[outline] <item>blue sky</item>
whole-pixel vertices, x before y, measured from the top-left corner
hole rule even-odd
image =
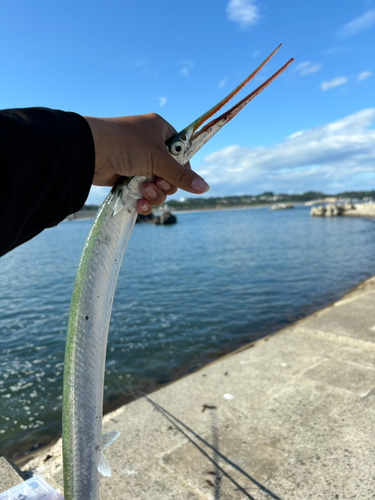
[[[317,0],[310,2],[291,0],[192,0],[188,2],[141,0],[135,2],[110,0],[102,1],[0,0],[0,108],[44,106],[95,116],[114,116],[158,112],[179,131],[222,98],[262,61],[280,42],[284,45],[248,87],[249,92],[292,56],[296,60],[289,68],[201,150],[192,161],[192,165],[212,186],[207,195],[258,194],[264,191],[297,193],[312,189],[329,192],[357,189],[375,189],[375,0]],[[88,201],[99,204],[105,193],[103,188],[93,188]],[[180,191],[175,196],[179,198],[186,195]]]

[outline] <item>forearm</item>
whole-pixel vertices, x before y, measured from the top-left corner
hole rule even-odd
[[[0,203],[0,255],[35,236],[45,228],[57,224],[68,215],[78,210],[84,203],[88,195],[94,173],[95,157],[94,146],[90,128],[85,119],[76,114],[42,108],[29,108],[20,110],[6,110],[0,112],[0,147],[1,169],[3,180],[3,191]]]

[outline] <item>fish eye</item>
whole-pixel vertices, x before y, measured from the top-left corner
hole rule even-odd
[[[170,150],[172,154],[176,156],[179,155],[184,152],[185,148],[185,146],[183,142],[178,140],[172,144]]]

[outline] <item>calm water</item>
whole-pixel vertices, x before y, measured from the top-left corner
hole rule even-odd
[[[178,214],[178,223],[173,226],[138,225],[134,229],[120,273],[113,309],[108,345],[105,390],[105,407],[109,409],[126,401],[131,390],[150,390],[252,340],[274,331],[331,302],[364,279],[375,274],[375,220],[352,218],[310,218],[308,208],[297,207],[293,210],[272,212],[265,208],[259,209]],[[71,221],[51,229],[0,259],[0,455],[29,450],[38,443],[44,443],[60,433],[64,344],[71,292],[79,257],[90,225],[90,221]]]

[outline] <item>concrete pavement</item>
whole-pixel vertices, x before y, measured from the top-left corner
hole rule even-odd
[[[364,282],[337,302],[266,338],[249,345],[151,394],[149,399],[141,398],[107,415],[103,422],[103,432],[119,430],[122,434],[105,453],[112,470],[112,478],[101,478],[101,499],[121,500],[170,499],[299,499],[375,499],[375,277]],[[30,473],[39,474],[56,488],[62,488],[61,440],[22,468]],[[46,454],[52,456],[45,462]]]
[[[25,478],[20,470],[5,457],[0,457],[0,493],[5,491],[16,485],[23,481]]]

